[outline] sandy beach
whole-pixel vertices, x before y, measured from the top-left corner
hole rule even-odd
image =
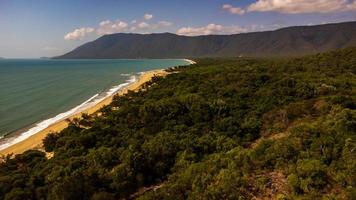
[[[54,132],[58,132],[62,130],[67,127],[68,123],[65,119],[51,125],[45,129],[33,135],[28,138],[9,147],[0,151],[0,155],[15,154],[13,155],[19,154],[31,149],[42,149],[42,141],[48,133]],[[80,117],[84,113],[88,114],[92,114],[96,112],[104,106],[109,105],[112,101],[114,95],[123,95],[129,91],[136,91],[145,83],[155,76],[164,76],[168,73],[163,70],[155,70],[149,71],[143,73],[137,80],[113,95],[106,98],[97,104],[67,118],[71,119]],[[188,63],[194,63],[192,61]]]

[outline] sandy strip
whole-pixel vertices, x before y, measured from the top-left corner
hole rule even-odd
[[[62,130],[68,126],[67,120],[63,120],[49,126],[49,127],[33,135],[26,139],[7,148],[0,151],[0,155],[15,154],[13,155],[19,154],[31,149],[42,149],[42,141],[48,133],[54,132],[58,132]],[[163,70],[152,70],[154,71],[149,71],[142,74],[135,82],[124,88],[115,94],[121,95],[125,94],[129,91],[137,91],[145,83],[151,80],[152,77],[157,76],[164,76],[168,73]],[[104,106],[109,105],[112,101],[114,95],[112,95],[95,105],[79,113],[69,117],[71,119],[80,117],[83,113],[90,114],[94,113]]]

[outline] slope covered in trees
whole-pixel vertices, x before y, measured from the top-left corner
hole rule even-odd
[[[132,34],[120,33],[103,36],[94,41],[85,44],[64,55],[57,57],[62,59],[89,58],[182,58],[191,57],[195,58],[202,57],[226,57],[249,56],[259,57],[270,56],[297,56],[328,51],[352,46],[356,46],[356,22],[346,22],[342,23],[311,26],[288,27],[273,31],[246,33],[231,35],[213,35],[189,37],[169,33],[151,34]]]
[[[46,150],[54,153],[54,157],[47,159],[45,153],[33,150],[17,156],[13,159],[7,158],[0,166],[0,199],[118,199],[122,198],[143,199],[248,199],[256,198],[275,199],[356,199],[356,47],[343,50],[288,60],[262,59],[201,59],[196,65],[171,69],[172,73],[165,78],[156,77],[140,92],[114,98],[112,105],[102,108],[102,114],[97,116],[83,116],[83,120],[75,120],[63,132],[49,135],[44,141]]]

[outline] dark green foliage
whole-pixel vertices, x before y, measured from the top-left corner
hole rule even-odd
[[[111,105],[102,109],[102,115],[95,116],[85,116],[80,120],[73,120],[68,128],[57,134],[51,134],[46,137],[44,144],[47,151],[54,151],[54,157],[47,160],[44,153],[37,151],[29,151],[17,156],[13,159],[6,159],[0,166],[0,199],[113,199],[126,198],[151,199],[250,199],[254,197],[261,198],[300,199],[354,199],[356,192],[356,112],[355,108],[356,96],[356,48],[288,60],[256,59],[202,59],[195,65],[170,69],[173,73],[164,78],[156,78],[147,84],[144,91],[116,97]]]
[[[43,140],[43,145],[45,149],[45,151],[50,152],[54,150],[56,143],[59,137],[59,135],[55,133],[49,133]]]

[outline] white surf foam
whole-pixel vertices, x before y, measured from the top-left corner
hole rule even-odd
[[[196,64],[196,62],[192,60],[188,59],[182,59],[187,62],[191,65],[192,64]]]
[[[61,113],[56,116],[52,118],[47,119],[37,124],[33,127],[26,131],[14,137],[11,137],[7,139],[5,140],[7,141],[2,144],[0,144],[0,150],[6,149],[8,147],[12,145],[20,142],[41,131],[47,128],[53,124],[79,113],[97,104],[102,101],[106,98],[116,93],[121,89],[131,84],[137,80],[136,76],[131,76],[129,80],[126,81],[126,82],[113,87],[110,89],[103,95],[96,94],[81,104],[75,107],[68,111]]]

